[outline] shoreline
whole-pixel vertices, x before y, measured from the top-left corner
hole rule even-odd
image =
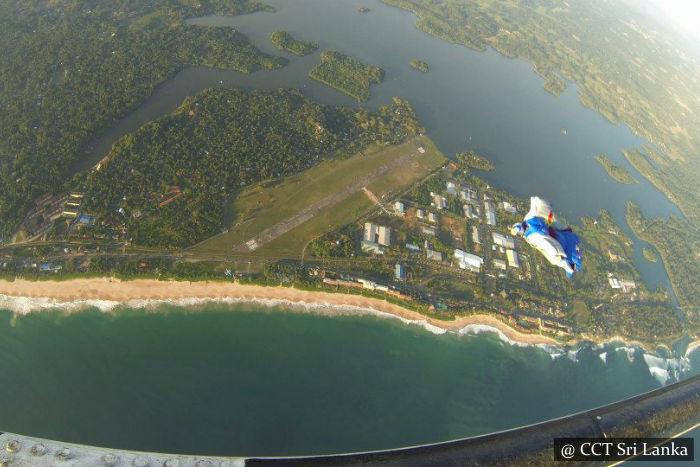
[[[417,324],[435,333],[453,332],[463,334],[491,331],[516,344],[529,345],[541,344],[559,346],[564,345],[555,339],[537,334],[528,334],[518,331],[494,316],[482,313],[457,318],[450,321],[440,320],[377,298],[323,291],[310,291],[288,287],[247,285],[230,282],[196,281],[160,281],[152,279],[141,279],[125,281],[106,277],[99,278],[74,279],[63,281],[35,281],[20,279],[12,281],[0,280],[0,295],[9,300],[16,300],[15,307],[9,307],[15,313],[23,314],[75,305],[70,308],[102,305],[107,308],[113,308],[119,305],[137,305],[166,302],[186,306],[205,302],[252,303],[277,306],[301,307],[303,312],[334,316],[339,315],[371,315],[398,319],[408,324]],[[42,300],[44,303],[29,303],[29,300]]]
[[[57,281],[53,280],[39,281],[16,279],[12,281],[0,280],[0,306],[20,315],[58,309],[71,313],[93,306],[107,312],[120,306],[132,308],[144,308],[166,304],[189,307],[211,303],[230,304],[255,304],[265,308],[280,307],[296,313],[310,313],[323,316],[372,316],[401,320],[404,324],[417,325],[434,334],[454,333],[458,335],[495,334],[503,341],[519,346],[573,347],[588,342],[598,346],[613,343],[620,343],[627,347],[640,347],[645,353],[656,355],[656,351],[643,342],[617,335],[609,338],[598,338],[584,334],[568,340],[561,340],[533,333],[524,333],[512,327],[497,316],[481,312],[456,318],[448,321],[429,316],[379,298],[320,290],[312,291],[290,287],[241,284],[234,282],[204,281],[187,281],[146,279],[124,280],[108,277],[82,278]],[[700,345],[700,338],[689,344],[684,356],[697,350]]]

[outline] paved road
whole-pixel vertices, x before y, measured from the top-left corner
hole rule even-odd
[[[285,219],[261,232],[256,236],[241,244],[234,246],[233,250],[238,252],[253,251],[265,244],[268,243],[317,215],[324,209],[334,205],[346,199],[355,193],[359,191],[391,170],[395,169],[409,163],[414,158],[421,155],[417,145],[412,152],[389,163],[378,167],[374,171],[359,179],[342,190],[316,202],[294,215]]]

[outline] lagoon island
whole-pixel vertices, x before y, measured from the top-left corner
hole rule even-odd
[[[347,94],[359,101],[369,100],[371,92],[370,88],[372,84],[378,84],[384,80],[384,70],[377,66],[367,65],[352,57],[335,51],[324,51],[321,55],[321,62],[309,72],[309,77]]]
[[[614,164],[610,159],[603,155],[594,156],[596,161],[601,164],[609,176],[618,182],[624,184],[632,184],[639,183],[631,174],[628,169],[623,166]]]
[[[423,61],[415,60],[410,61],[410,65],[413,69],[426,73],[429,71],[429,67],[427,63]]]
[[[318,44],[312,41],[303,41],[295,39],[292,35],[285,31],[276,31],[271,34],[270,40],[279,50],[283,50],[301,56],[310,54],[317,50]]]
[[[658,260],[658,255],[651,248],[647,247],[643,247],[642,252],[643,255],[646,260],[650,262],[657,262]]]

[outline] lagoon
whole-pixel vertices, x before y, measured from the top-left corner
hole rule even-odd
[[[490,158],[497,170],[479,174],[493,186],[523,197],[536,194],[553,202],[555,209],[575,224],[581,216],[595,216],[605,208],[635,241],[635,260],[648,287],[670,287],[662,262],[650,263],[640,254],[644,243],[635,238],[623,220],[626,200],[634,200],[647,216],[681,215],[679,209],[628,164],[620,151],[649,143],[636,136],[625,124],[613,124],[579,102],[576,88],[572,84],[559,98],[549,94],[542,86],[543,81],[525,61],[505,57],[492,50],[477,52],[463,46],[449,43],[418,30],[413,25],[416,19],[412,13],[388,6],[378,1],[272,0],[276,13],[263,12],[235,17],[205,17],[188,20],[189,24],[234,27],[247,35],[256,46],[269,53],[285,55],[291,62],[283,69],[243,74],[238,72],[197,67],[186,68],[160,86],[142,106],[101,133],[85,150],[80,168],[87,169],[108,153],[114,141],[151,120],[173,111],[186,97],[212,86],[240,87],[246,89],[275,89],[279,87],[295,87],[320,103],[373,107],[388,104],[394,95],[406,99],[413,105],[432,139],[447,156],[473,149]],[[373,87],[371,100],[359,105],[350,97],[308,78],[308,71],[318,63],[320,51],[330,49],[347,53],[369,64],[381,66],[386,72],[385,82]],[[286,30],[299,39],[317,41],[320,46],[316,53],[303,57],[278,51],[268,39],[274,30]],[[615,164],[626,166],[641,183],[633,185],[622,185],[609,178],[593,157],[599,154],[607,155]],[[412,59],[425,60],[431,68],[429,74],[417,73],[408,65]],[[356,10],[363,4],[372,10],[363,14]]]
[[[95,309],[68,315],[58,311],[16,316],[0,310],[0,427],[6,431],[127,449],[227,455],[298,455],[388,448],[476,435],[532,423],[613,402],[700,372],[700,354],[697,350],[686,359],[655,359],[618,344],[597,348],[547,350],[535,347],[514,347],[491,336],[434,335],[417,327],[371,317],[322,317],[249,306],[204,305],[192,308],[165,305],[144,311],[122,308],[108,314]],[[353,99],[306,77],[322,50],[335,49],[386,69],[386,78],[362,106],[373,107],[388,103],[394,95],[410,101],[434,142],[448,157],[471,148],[490,158],[497,170],[479,174],[493,186],[524,197],[536,194],[549,199],[572,223],[606,208],[631,236],[624,222],[624,202],[634,200],[648,217],[681,213],[625,161],[620,151],[647,143],[621,124],[615,125],[579,103],[575,85],[556,98],[542,88],[543,81],[524,61],[506,58],[492,50],[478,52],[437,39],[414,28],[415,15],[374,0],[268,0],[278,11],[230,18],[210,17],[189,20],[193,24],[235,26],[266,52],[285,55],[291,62],[282,69],[249,74],[197,67],[186,68],[160,86],[143,105],[102,132],[86,149],[81,168],[87,169],[105,156],[116,139],[175,109],[186,97],[212,86],[269,89],[295,87],[324,104],[358,105]],[[304,58],[278,52],[269,41],[271,31],[283,29],[300,39],[320,42],[319,51]],[[642,242],[636,241],[636,261],[648,286],[669,285],[662,263],[648,263],[641,255]],[[599,153],[628,168],[641,184],[619,185],[592,158]],[[409,67],[412,59],[427,61],[430,73],[417,73]],[[683,370],[669,378],[668,366]],[[365,15],[356,10],[362,4],[371,8]]]

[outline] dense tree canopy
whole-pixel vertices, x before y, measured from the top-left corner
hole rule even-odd
[[[429,66],[426,62],[418,60],[413,60],[410,62],[410,66],[414,69],[415,69],[424,73],[427,73],[429,70]]]
[[[318,48],[318,43],[311,41],[303,41],[295,39],[292,35],[285,31],[274,31],[271,36],[271,41],[278,49],[290,52],[300,56],[311,54]]]
[[[208,28],[184,25],[185,17],[217,13],[236,14],[264,9],[263,5],[245,0],[221,1],[154,0],[145,3],[118,0],[52,1],[28,0],[0,2],[0,135],[0,234],[14,230],[34,198],[48,191],[57,190],[71,176],[71,166],[79,156],[81,148],[96,131],[140,104],[162,82],[186,65],[200,65],[246,71],[283,66],[284,59],[260,53],[242,34],[230,28]]]
[[[335,51],[324,51],[321,55],[321,62],[308,73],[310,77],[341,91],[361,101],[369,99],[371,93],[370,89],[371,85],[380,83],[384,78],[384,70],[377,66],[367,65],[352,57]]]
[[[323,157],[356,152],[374,142],[398,143],[421,130],[411,106],[395,98],[394,104],[374,112],[343,107],[321,106],[305,98],[299,91],[253,92],[217,88],[207,90],[188,100],[173,114],[149,123],[133,134],[124,137],[115,144],[107,162],[86,179],[87,210],[115,227],[124,225],[136,243],[157,246],[185,246],[196,242],[220,230],[225,199],[241,187],[260,180],[291,174],[315,164]],[[183,193],[167,205],[161,205],[174,191]]]

